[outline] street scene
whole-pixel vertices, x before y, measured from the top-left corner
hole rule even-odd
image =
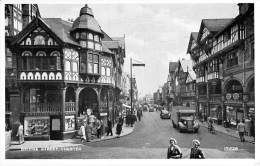
[[[255,92],[254,3],[212,4],[124,4],[5,4],[5,159],[12,159],[255,159]]]

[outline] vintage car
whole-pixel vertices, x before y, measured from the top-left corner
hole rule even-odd
[[[163,119],[170,119],[171,117],[171,115],[167,110],[163,109],[160,114],[160,118]]]
[[[195,110],[174,110],[173,112],[172,119],[171,117],[172,121],[173,127],[178,129],[180,132],[187,131],[194,132],[198,132],[199,128],[200,127],[198,122],[195,119]]]

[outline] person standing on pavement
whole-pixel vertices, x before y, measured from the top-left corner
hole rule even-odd
[[[25,143],[24,142],[24,138],[23,129],[23,125],[19,122],[18,130],[17,131],[17,135],[15,135],[19,137],[19,144]]]
[[[138,109],[137,114],[138,120],[141,121],[141,116],[140,109]]]
[[[244,133],[245,135],[245,127],[244,120],[240,121],[239,119],[238,122],[237,128],[241,142],[245,142]]]
[[[97,138],[101,138],[101,123],[99,119],[98,118],[96,123],[97,127]]]
[[[79,134],[81,137],[81,142],[84,143],[82,142],[86,141],[86,135],[84,123],[82,121],[81,126],[79,130]]]
[[[85,129],[86,141],[89,142],[91,138],[92,128],[90,125],[89,121],[88,120],[86,124],[85,122]]]
[[[112,127],[112,123],[110,119],[108,119],[107,124],[108,125],[107,128],[107,137],[110,133],[111,136],[113,136]]]
[[[120,136],[122,129],[122,124],[118,122],[116,127],[116,131],[117,137],[121,137]]]
[[[199,141],[195,139],[195,140],[192,141],[193,148],[192,146],[190,154],[190,159],[204,159],[205,158],[203,154],[201,149],[199,148],[200,144],[200,142]]]

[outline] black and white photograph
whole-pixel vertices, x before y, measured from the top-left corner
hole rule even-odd
[[[5,164],[20,159],[70,159],[76,166],[78,161],[84,163],[101,161],[105,164],[113,159],[123,159],[121,164],[140,165],[154,164],[152,159],[156,159],[158,165],[185,162],[188,166],[205,160],[208,165],[219,163],[207,159],[220,159],[238,165],[246,161],[251,165],[258,164],[255,142],[256,131],[255,100],[255,32],[255,20],[260,20],[254,14],[254,10],[258,3],[254,1],[217,1],[213,2],[201,1],[136,1],[98,1],[28,1],[1,1],[1,32],[6,36],[1,36],[2,69],[6,67],[1,74],[5,76],[1,84],[6,96],[1,98],[2,117],[5,122],[5,134],[3,151]],[[133,164],[129,159],[135,159]],[[40,162],[43,160],[28,160]],[[174,161],[168,159],[180,159]]]

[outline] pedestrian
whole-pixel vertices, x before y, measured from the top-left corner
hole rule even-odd
[[[244,120],[240,121],[239,119],[238,122],[237,128],[241,142],[245,142],[244,133],[245,135],[245,127]]]
[[[80,138],[82,143],[86,141],[86,135],[84,123],[82,121],[81,126],[79,130],[79,132]]]
[[[251,124],[250,129],[250,133],[252,137],[255,137],[255,127],[254,120],[255,119],[251,118]]]
[[[107,137],[110,133],[111,136],[113,136],[112,127],[112,123],[110,119],[108,119],[107,124]]]
[[[86,124],[85,122],[85,129],[86,141],[89,142],[90,142],[92,130],[92,128],[89,121],[88,120]]]
[[[119,117],[119,124],[120,122],[123,126],[124,120],[124,119],[122,115]]]
[[[141,121],[141,116],[140,109],[138,109],[137,114],[138,120]]]
[[[170,142],[167,152],[167,159],[173,159],[182,158],[182,152],[180,148],[177,144],[177,143],[176,139],[172,138],[170,138]]]
[[[190,155],[190,159],[204,159],[205,158],[203,154],[201,149],[199,148],[200,144],[201,143],[197,140],[195,138],[192,142],[193,147],[191,149]]]
[[[98,118],[96,123],[97,127],[97,138],[101,138],[101,123],[99,119]]]
[[[16,136],[20,137],[19,138],[19,144],[23,144],[24,142],[24,137],[23,130],[23,126],[19,121],[18,125],[19,124]]]
[[[122,129],[122,124],[121,123],[117,123],[116,130],[117,137],[121,137],[120,136]]]

